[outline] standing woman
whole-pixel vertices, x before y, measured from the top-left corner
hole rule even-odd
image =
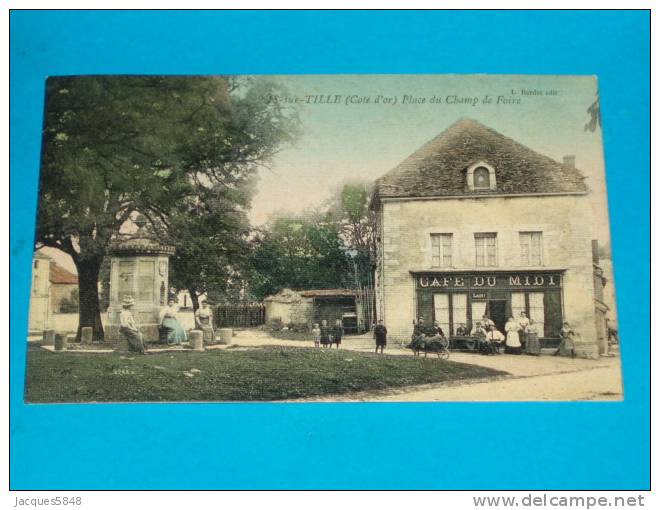
[[[539,340],[537,327],[532,319],[529,319],[529,322],[526,328],[527,336],[527,340],[525,346],[525,353],[532,355],[540,355],[541,351],[540,341]]]
[[[320,342],[322,347],[331,347],[330,329],[327,324],[327,320],[322,320],[320,328]]]
[[[521,344],[519,334],[519,329],[520,327],[517,321],[512,317],[510,317],[507,322],[505,326],[506,336],[506,352],[513,354],[521,354]]]
[[[528,328],[531,320],[527,316],[525,311],[521,311],[519,316],[518,323],[520,327],[520,339],[524,351],[526,347]]]
[[[178,307],[174,298],[170,298],[168,301],[168,305],[162,309],[159,315],[159,326],[167,330],[167,343],[170,345],[174,344],[179,345],[187,340],[187,335],[181,324],[177,319]]]
[[[336,345],[337,349],[339,349],[342,340],[343,332],[342,322],[341,319],[337,319],[333,330],[333,340]]]
[[[203,339],[205,343],[213,343],[215,339],[213,324],[213,314],[208,300],[201,303],[200,307],[195,313],[195,319],[196,327],[203,332]]]
[[[560,330],[561,342],[557,350],[554,355],[568,356],[575,357],[575,347],[574,338],[575,334],[568,322],[564,322],[562,329]]]

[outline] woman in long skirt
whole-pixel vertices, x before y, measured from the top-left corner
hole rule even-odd
[[[555,353],[557,355],[575,357],[575,347],[574,338],[575,334],[571,328],[568,322],[564,322],[564,324],[560,332],[561,340],[559,347]]]
[[[327,347],[331,347],[331,333],[330,329],[327,324],[327,320],[322,320],[320,330],[320,342],[321,346],[325,348]]]
[[[178,308],[174,299],[170,299],[168,302],[168,306],[163,308],[160,313],[160,326],[167,331],[167,343],[170,345],[174,344],[179,345],[186,341],[187,341],[187,335],[181,324],[177,319]]]
[[[213,325],[213,320],[212,311],[209,305],[208,301],[203,301],[195,314],[195,319],[196,327],[203,332],[203,339],[206,344],[213,343],[215,339],[215,335]]]
[[[541,351],[540,341],[539,340],[537,327],[532,319],[529,319],[529,323],[526,328],[527,334],[527,341],[525,347],[525,353],[532,355],[540,355]]]
[[[510,317],[505,326],[506,336],[506,352],[513,354],[521,354],[521,345],[519,333],[519,329],[520,327],[517,321],[512,317]]]

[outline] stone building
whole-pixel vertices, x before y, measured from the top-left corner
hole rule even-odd
[[[267,323],[272,320],[279,319],[285,324],[305,324],[310,327],[313,323],[319,323],[323,320],[327,320],[329,324],[334,324],[337,319],[341,319],[345,332],[354,333],[365,330],[365,323],[363,315],[363,306],[356,291],[349,289],[332,289],[298,290],[284,289],[278,293],[264,298],[265,312],[265,319]]]
[[[72,294],[78,291],[78,276],[63,268],[48,256],[36,250],[33,257],[32,280],[29,320],[29,332],[33,334],[39,334],[45,329],[53,328],[53,315],[62,312],[62,304],[65,299],[72,300]]]
[[[588,189],[573,157],[568,155],[561,164],[471,119],[461,119],[415,152],[376,182],[372,207],[377,212],[378,254],[376,273],[377,316],[384,319],[391,338],[407,342],[416,316],[438,321],[445,332],[455,335],[459,324],[470,329],[486,312],[502,332],[507,318],[525,311],[536,323],[547,346],[558,338],[564,320],[580,334],[576,349],[581,356],[598,356],[597,311],[592,254],[592,214]]]

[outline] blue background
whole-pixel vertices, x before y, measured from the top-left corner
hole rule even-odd
[[[428,488],[648,489],[649,485],[649,300],[650,296],[649,87],[649,14],[641,11],[559,12],[66,12],[15,11],[11,13],[11,179],[11,326],[10,394],[11,406],[11,489]],[[45,77],[50,75],[121,73],[150,74],[357,73],[480,73],[595,74],[599,76],[623,359],[625,401],[621,403],[583,403],[239,404],[24,405],[22,401],[32,245],[34,232]]]

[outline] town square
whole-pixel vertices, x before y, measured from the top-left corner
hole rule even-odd
[[[494,77],[490,81],[471,77],[354,77],[97,77],[49,77],[31,296],[25,399],[28,403],[86,402],[315,401],[538,401],[623,399],[615,298],[599,126],[596,82],[590,78]],[[485,91],[562,89],[585,99],[559,108],[555,94],[515,99],[523,110],[545,115],[583,142],[582,150],[562,137],[543,147],[552,132],[532,116],[524,129],[499,101],[479,104],[461,98],[488,97]],[[461,94],[446,94],[445,110],[421,100],[441,85],[464,89]],[[405,133],[401,110],[419,116],[426,130]],[[375,124],[371,139],[351,142],[349,132]],[[315,79],[320,88],[338,93],[310,94]],[[371,97],[392,97],[392,101],[370,101]],[[419,94],[396,93],[418,87]]]

